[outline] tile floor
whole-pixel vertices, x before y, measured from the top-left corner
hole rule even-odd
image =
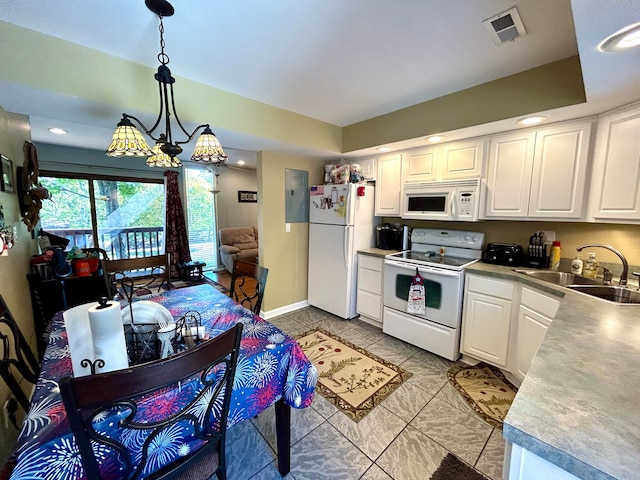
[[[310,307],[274,318],[269,321],[293,337],[315,327],[321,327],[390,361],[413,373],[412,377],[357,424],[317,393],[310,409],[292,409],[291,432],[291,473],[284,478],[291,480],[352,479],[373,480],[427,480],[447,454],[451,452],[492,480],[501,479],[504,444],[501,431],[488,425],[473,412],[449,383],[446,374],[451,362],[384,334],[381,330],[358,319],[347,321],[317,309]],[[272,406],[254,419],[238,424],[228,431],[227,443],[228,479],[233,480],[261,480],[280,479],[276,464],[274,411]]]

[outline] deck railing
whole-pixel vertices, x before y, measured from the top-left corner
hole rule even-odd
[[[126,228],[111,228],[99,229],[97,242],[94,241],[92,229],[44,229],[47,232],[70,240],[70,246],[74,245],[82,248],[96,246],[105,250],[111,259],[134,258],[164,254],[164,227],[128,227]],[[217,249],[215,236],[215,232],[208,230],[190,231],[189,238],[193,258],[202,257],[208,258],[215,257]],[[210,267],[216,267],[215,262],[208,261]]]
[[[70,244],[83,248],[93,246],[97,246],[105,250],[111,259],[135,258],[162,254],[164,250],[164,227],[128,227],[126,228],[107,228],[98,230],[98,242],[94,241],[92,229],[46,229],[47,232],[70,240]]]

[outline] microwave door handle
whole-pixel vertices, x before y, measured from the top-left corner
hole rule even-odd
[[[456,205],[456,190],[451,191],[450,206],[450,215],[451,219],[455,219],[457,218]]]

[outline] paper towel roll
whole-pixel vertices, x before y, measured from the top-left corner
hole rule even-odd
[[[91,330],[88,315],[88,309],[93,306],[97,306],[98,302],[92,302],[74,307],[63,312],[63,316],[65,323],[74,377],[78,377],[90,375],[91,371],[89,366],[83,367],[81,364],[82,360],[87,359],[94,362],[94,351]]]
[[[107,302],[107,307],[102,307],[97,304],[91,305],[88,309],[88,317],[93,341],[94,355],[95,359],[102,359],[105,363],[103,367],[96,369],[96,373],[100,373],[115,370],[126,368],[129,366],[128,361],[125,336],[121,313],[121,308],[119,302]]]

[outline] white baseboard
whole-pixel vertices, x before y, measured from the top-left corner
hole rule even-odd
[[[266,320],[268,320],[277,316],[284,314],[301,309],[309,306],[307,300],[303,301],[281,307],[272,310],[266,311],[261,311],[261,317]]]

